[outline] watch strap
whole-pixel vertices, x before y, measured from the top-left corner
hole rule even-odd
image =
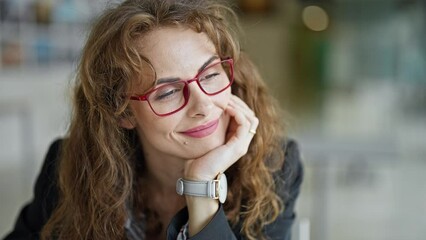
[[[176,192],[180,195],[186,195],[200,197],[206,197],[214,199],[218,199],[221,203],[225,202],[227,195],[227,182],[226,177],[224,173],[220,173],[215,180],[199,180],[201,181],[188,180],[181,178],[178,179],[176,183]]]
[[[207,197],[215,199],[219,198],[216,195],[216,185],[218,184],[218,180],[202,181],[194,181],[182,179],[180,179],[182,182],[184,187],[183,190],[182,194],[193,196],[203,197]]]

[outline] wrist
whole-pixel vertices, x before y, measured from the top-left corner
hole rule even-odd
[[[202,198],[206,198],[218,200],[222,203],[224,203],[226,199],[227,195],[227,180],[225,174],[220,173],[212,180],[190,180],[181,178],[177,180],[176,185],[176,192],[180,195]]]
[[[195,171],[189,170],[185,170],[184,172],[183,179],[189,180],[200,181],[207,181],[215,179],[217,177],[218,173],[200,173]]]

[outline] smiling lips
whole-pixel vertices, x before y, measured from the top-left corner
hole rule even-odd
[[[191,137],[198,138],[202,138],[210,135],[217,129],[219,121],[219,119],[216,119],[205,124],[198,126],[194,128],[189,129],[180,133]]]

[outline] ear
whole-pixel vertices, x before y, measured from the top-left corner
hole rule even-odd
[[[133,120],[132,122],[133,119],[127,118],[121,118],[119,121],[119,125],[124,128],[130,130],[135,128],[136,124],[135,125]]]

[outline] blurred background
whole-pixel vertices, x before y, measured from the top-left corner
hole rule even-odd
[[[287,113],[288,134],[299,143],[305,167],[305,178],[297,208],[298,219],[294,227],[293,240],[413,240],[426,239],[426,107],[426,2],[422,0],[232,0],[238,10],[245,33],[242,37],[243,48],[253,57],[271,90]],[[50,143],[56,138],[64,135],[69,123],[69,87],[75,75],[75,67],[92,18],[108,5],[120,1],[102,0],[0,0],[0,237],[10,230],[22,205],[32,199],[32,187]]]

